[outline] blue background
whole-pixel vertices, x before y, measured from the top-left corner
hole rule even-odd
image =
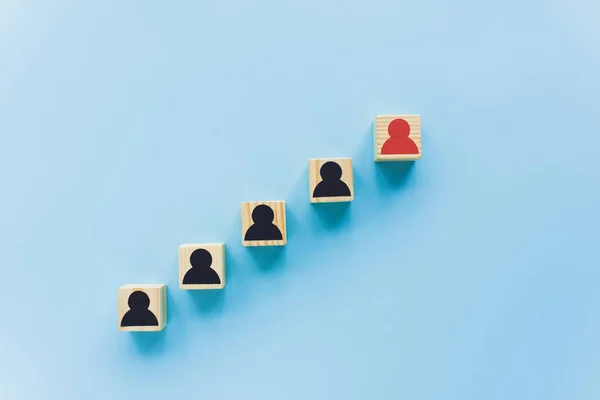
[[[599,135],[600,3],[592,0],[474,1],[281,1],[218,0],[200,1],[4,1],[0,6],[0,92],[1,264],[0,399],[139,399],[180,398],[233,399],[598,399],[600,395],[600,307],[598,239],[600,235]],[[129,283],[168,283],[169,326],[160,334],[120,333],[117,329],[117,287]],[[423,159],[413,164],[374,164],[372,152],[372,122],[376,114],[421,113],[423,126]],[[177,246],[185,242],[227,242],[228,282],[225,291],[194,293],[178,290]],[[282,249],[246,249],[240,243],[240,201],[287,200],[289,245]],[[356,197],[349,206],[310,205],[308,200],[307,159],[321,157],[353,157]]]

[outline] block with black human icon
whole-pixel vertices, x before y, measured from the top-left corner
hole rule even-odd
[[[261,201],[257,202],[245,202],[241,204],[242,224],[242,241],[244,246],[282,246],[286,244],[286,213],[284,201]]]
[[[309,194],[311,203],[340,202],[348,202],[354,200],[354,184],[351,158],[333,158],[329,159],[313,159],[309,160],[308,168],[309,172]]]
[[[222,289],[225,285],[225,243],[210,243],[208,244],[184,244],[179,247],[179,266],[180,288],[186,290]]]
[[[374,145],[375,161],[379,162],[386,161],[412,161],[420,159],[422,155],[421,124],[420,114],[399,114],[397,115],[380,115],[376,117],[374,125]]]
[[[130,284],[119,287],[118,291],[118,309],[119,331],[160,331],[166,327],[167,323],[167,288],[165,284]]]

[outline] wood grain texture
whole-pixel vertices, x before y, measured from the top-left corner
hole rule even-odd
[[[286,224],[286,216],[285,201],[259,201],[255,202],[243,202],[241,205],[242,227],[242,242],[244,246],[281,246],[286,245],[287,241]],[[252,214],[255,207],[262,204],[268,205],[274,211],[274,218],[273,222],[279,229],[282,235],[282,240],[256,240],[250,241],[244,240],[247,230],[253,225]]]
[[[386,161],[412,161],[420,159],[422,155],[421,119],[419,114],[399,114],[397,115],[381,115],[376,117],[374,124],[374,147],[375,161],[379,162]],[[419,151],[418,154],[392,154],[381,155],[381,149],[383,145],[390,137],[388,133],[388,126],[390,122],[398,118],[406,120],[410,126],[410,131],[409,138],[412,139],[417,146]]]
[[[121,286],[118,290],[118,325],[120,331],[160,331],[166,327],[167,323],[167,288],[166,284],[128,284]],[[128,303],[129,296],[136,291],[142,291],[147,294],[150,300],[149,310],[156,316],[159,326],[136,326],[122,327],[121,322],[126,312],[130,310]]]
[[[179,246],[179,275],[180,289],[187,290],[198,290],[221,289],[225,286],[226,280],[226,274],[225,270],[226,266],[225,253],[225,243],[208,243],[206,244],[186,244]],[[211,268],[218,274],[221,281],[221,284],[183,284],[183,282],[185,275],[192,267],[190,261],[191,254],[198,249],[205,249],[211,254],[212,260]]]
[[[312,203],[345,202],[354,201],[354,184],[352,164],[352,158],[329,158],[327,159],[310,159],[308,164],[309,182],[309,196],[311,204]],[[337,163],[342,168],[342,175],[340,180],[346,184],[350,190],[351,196],[316,197],[313,196],[316,187],[323,180],[320,174],[321,168],[325,163],[330,161]]]

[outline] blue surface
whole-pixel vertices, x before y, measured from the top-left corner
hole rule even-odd
[[[600,88],[600,3],[591,0],[482,2],[478,1],[260,1],[18,1],[0,4],[0,92],[1,264],[0,397],[4,400],[43,399],[487,399],[600,399],[600,307],[598,239],[600,235],[599,132]],[[422,113],[424,158],[414,164],[377,165],[372,161],[371,124],[376,113]],[[117,287],[127,283],[168,283],[169,325],[159,334],[125,334],[117,331]],[[197,241],[226,241],[229,283],[223,292],[191,293],[178,290],[177,245]],[[287,200],[289,240],[285,249],[248,249],[241,246],[239,205],[242,200]],[[308,203],[307,160],[311,157],[353,157],[356,197],[351,206],[315,206]]]

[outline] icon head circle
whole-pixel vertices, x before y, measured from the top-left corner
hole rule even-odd
[[[268,224],[273,222],[274,218],[274,213],[272,209],[268,205],[263,204],[256,206],[252,213],[252,219],[254,223],[263,224]]]
[[[320,174],[323,180],[330,181],[334,181],[340,179],[342,175],[342,170],[339,164],[333,161],[329,161],[322,165],[320,170]]]
[[[129,308],[132,310],[147,310],[150,304],[150,300],[148,296],[145,292],[141,291],[135,291],[129,296],[128,301]]]
[[[390,122],[388,126],[388,133],[391,138],[404,138],[409,136],[410,132],[410,126],[406,120],[398,118]]]
[[[205,249],[197,249],[192,252],[190,259],[190,263],[193,268],[207,268],[211,266],[212,262],[212,257],[209,251]]]

